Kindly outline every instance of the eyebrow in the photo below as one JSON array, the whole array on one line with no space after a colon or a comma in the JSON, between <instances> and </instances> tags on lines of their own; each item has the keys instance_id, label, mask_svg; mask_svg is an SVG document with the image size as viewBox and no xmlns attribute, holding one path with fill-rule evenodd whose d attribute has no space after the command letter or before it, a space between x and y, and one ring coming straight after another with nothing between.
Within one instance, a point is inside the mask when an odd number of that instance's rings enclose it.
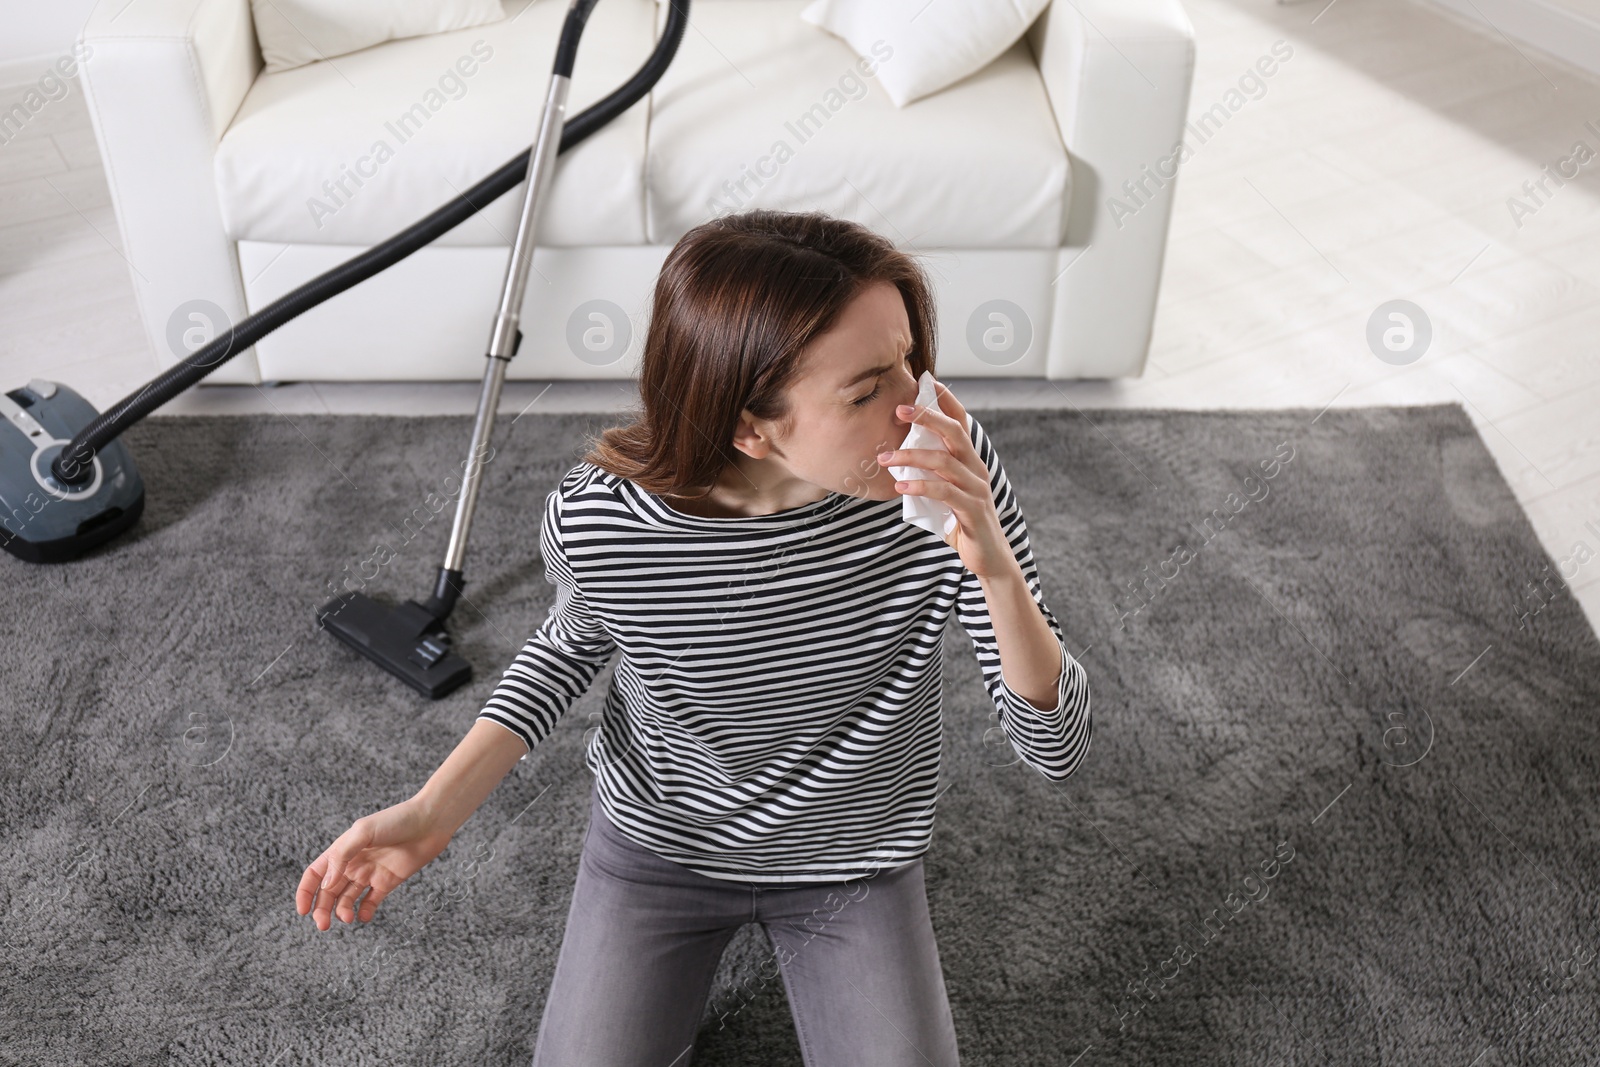
<instances>
[{"instance_id":1,"label":"eyebrow","mask_svg":"<svg viewBox=\"0 0 1600 1067\"><path fill-rule=\"evenodd\" d=\"M839 387L841 392L865 380L892 370L896 364L888 363L866 369L844 382Z\"/></svg>"},{"instance_id":2,"label":"eyebrow","mask_svg":"<svg viewBox=\"0 0 1600 1067\"><path fill-rule=\"evenodd\" d=\"M893 364L885 364L862 371L839 386L841 390L847 389L862 381L887 372L893 368Z\"/></svg>"}]
</instances>

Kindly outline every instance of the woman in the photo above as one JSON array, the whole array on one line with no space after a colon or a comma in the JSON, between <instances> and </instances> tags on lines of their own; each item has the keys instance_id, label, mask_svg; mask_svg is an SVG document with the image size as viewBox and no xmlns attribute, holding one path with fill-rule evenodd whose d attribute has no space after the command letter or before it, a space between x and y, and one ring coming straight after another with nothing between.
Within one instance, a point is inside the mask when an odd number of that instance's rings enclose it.
<instances>
[{"instance_id":1,"label":"woman","mask_svg":"<svg viewBox=\"0 0 1600 1067\"><path fill-rule=\"evenodd\" d=\"M517 761L529 754L618 649L624 650L585 760L595 775L589 828L536 1048L534 1067L686 1066L722 949L744 923L760 922L773 944L807 1065L958 1065L957 1045L925 895L922 857L930 842L940 760L942 633L952 611L969 634L1002 728L1020 758L1054 781L1072 774L1090 747L1089 685L1042 596L1023 518L993 444L947 388L937 386L938 408L913 409L920 375L934 367L934 305L921 266L870 229L825 215L760 210L722 217L689 230L668 255L658 279L640 374L641 410L629 425L607 429L546 499L539 542L556 603L509 667L466 737L414 798L359 820L307 868L296 890L297 910L328 930L332 914L368 922L386 895L435 857ZM949 506L958 522L945 539L902 519L902 494L927 496ZM896 449L914 422L938 435L945 449ZM936 477L897 482L888 467L915 467Z\"/></svg>"}]
</instances>

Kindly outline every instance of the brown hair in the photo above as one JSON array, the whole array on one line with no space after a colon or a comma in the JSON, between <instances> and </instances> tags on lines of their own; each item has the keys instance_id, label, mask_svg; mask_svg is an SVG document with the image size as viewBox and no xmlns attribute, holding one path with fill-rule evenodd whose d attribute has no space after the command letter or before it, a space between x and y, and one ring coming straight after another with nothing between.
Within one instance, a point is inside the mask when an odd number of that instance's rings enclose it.
<instances>
[{"instance_id":1,"label":"brown hair","mask_svg":"<svg viewBox=\"0 0 1600 1067\"><path fill-rule=\"evenodd\" d=\"M640 407L629 424L604 429L582 459L658 495L697 496L709 492L727 463L734 462L733 435L743 408L757 418L774 420L785 434L791 424L787 388L800 372L802 351L819 335L828 331L846 306L869 284L886 280L901 290L914 343L909 365L916 376L935 369L935 309L930 285L920 262L865 226L821 213L758 209L711 219L687 231L668 254L656 282L639 375Z\"/></svg>"}]
</instances>

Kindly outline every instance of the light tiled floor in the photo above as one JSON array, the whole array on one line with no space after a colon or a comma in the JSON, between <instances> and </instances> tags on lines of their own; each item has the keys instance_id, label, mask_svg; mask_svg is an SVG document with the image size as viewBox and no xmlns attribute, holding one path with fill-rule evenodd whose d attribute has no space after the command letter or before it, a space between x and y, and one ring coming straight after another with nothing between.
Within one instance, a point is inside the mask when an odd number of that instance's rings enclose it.
<instances>
[{"instance_id":1,"label":"light tiled floor","mask_svg":"<svg viewBox=\"0 0 1600 1067\"><path fill-rule=\"evenodd\" d=\"M1600 205L1599 158L1547 196L1518 224L1507 203L1580 141L1600 153L1600 82L1536 50L1420 2L1353 0L1278 5L1267 0L1186 0L1199 42L1191 114L1210 108L1281 38L1293 54L1182 167L1149 365L1142 379L1107 382L957 381L957 391L973 406L1265 407L1463 402L1554 559L1568 563L1571 590L1600 628ZM69 383L102 408L136 388L157 370L142 334L101 164L80 92L41 109L0 155L0 383L46 375ZM297 384L273 387L203 386L171 402L162 412L328 412L471 413L478 384ZM1379 305L1397 297L1420 304L1434 327L1431 349L1415 364L1394 367L1375 358L1364 343L1366 320ZM502 410L616 410L633 399L631 383L509 382ZM0 107L21 94L0 89Z\"/></svg>"}]
</instances>

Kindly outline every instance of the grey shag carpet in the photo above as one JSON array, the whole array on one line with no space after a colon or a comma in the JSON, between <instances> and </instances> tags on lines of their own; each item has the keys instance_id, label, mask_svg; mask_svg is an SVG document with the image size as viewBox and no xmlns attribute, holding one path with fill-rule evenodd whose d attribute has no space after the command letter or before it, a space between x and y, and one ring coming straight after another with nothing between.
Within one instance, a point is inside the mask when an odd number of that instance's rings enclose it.
<instances>
[{"instance_id":1,"label":"grey shag carpet","mask_svg":"<svg viewBox=\"0 0 1600 1067\"><path fill-rule=\"evenodd\" d=\"M1600 646L1460 406L1231 412L980 410L1030 522L1045 593L1090 676L1097 735L1085 766L1055 786L993 744L993 719L968 642L953 622L947 638L945 790L926 867L929 896L965 1065L1552 1064L1590 1062L1600 1039L1596 886L1600 881ZM430 704L314 629L313 611L348 569L389 600L427 593L451 518L425 510L467 453L467 418L161 417L126 434L149 489L147 512L131 533L78 562L46 568L3 557L0 828L0 1064L527 1064L558 949L586 822L591 778L581 756L614 664L425 871L390 897L373 923L318 932L292 903L300 871L356 818L410 795L447 755L551 600L536 546L541 503L604 415L503 419L468 557L468 588L453 629L477 676L449 699ZM750 925L729 946L694 1057L698 1065L801 1063L781 981L765 980L766 940ZM381 543L399 554L385 567L363 566Z\"/></svg>"}]
</instances>

